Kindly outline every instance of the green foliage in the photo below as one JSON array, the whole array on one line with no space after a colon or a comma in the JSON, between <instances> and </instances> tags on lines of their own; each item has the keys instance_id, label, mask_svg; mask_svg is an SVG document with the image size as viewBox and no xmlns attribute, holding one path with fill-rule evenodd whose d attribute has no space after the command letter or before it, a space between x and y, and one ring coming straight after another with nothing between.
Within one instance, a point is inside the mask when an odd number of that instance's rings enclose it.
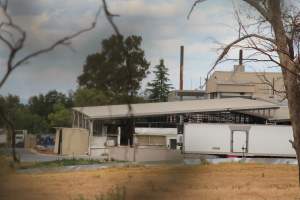
<instances>
[{"instance_id":1,"label":"green foliage","mask_svg":"<svg viewBox=\"0 0 300 200\"><path fill-rule=\"evenodd\" d=\"M13 95L9 94L8 96L0 96L0 105L3 110L4 111L8 114L7 115L13 116L13 113L16 111L20 104L20 100L18 96Z\"/></svg>"},{"instance_id":2,"label":"green foliage","mask_svg":"<svg viewBox=\"0 0 300 200\"><path fill-rule=\"evenodd\" d=\"M80 88L75 92L74 97L74 105L78 107L89 106L97 106L109 104L110 100L108 96L101 91L94 88Z\"/></svg>"},{"instance_id":3,"label":"green foliage","mask_svg":"<svg viewBox=\"0 0 300 200\"><path fill-rule=\"evenodd\" d=\"M126 103L133 98L127 98L137 96L137 93L140 88L141 81L145 78L148 72L149 64L145 58L144 51L140 48L142 40L142 38L138 36L130 36L125 39L121 36L112 35L111 37L102 41L102 52L87 56L86 62L83 68L83 74L78 77L79 86L86 88L92 88L102 92L112 100L109 102L114 103L114 99L118 99L118 103Z\"/></svg>"},{"instance_id":4,"label":"green foliage","mask_svg":"<svg viewBox=\"0 0 300 200\"><path fill-rule=\"evenodd\" d=\"M5 97L4 96L0 96L0 106L1 108L4 112L7 118L11 120L14 124L14 127L16 130L21 129L25 129L29 131L31 133L38 133L44 131L46 131L48 128L47 122L41 117L38 115L31 112L30 111L28 107L20 103L19 98L18 96L9 95ZM6 127L6 125L3 120L2 121L0 117L0 127Z\"/></svg>"},{"instance_id":5,"label":"green foliage","mask_svg":"<svg viewBox=\"0 0 300 200\"><path fill-rule=\"evenodd\" d=\"M10 94L7 96L0 96L0 113L1 111L0 120L0 127L8 128L8 124L6 124L6 122L5 118L9 119L11 121L16 121L16 114L15 116L16 111L20 105L20 101L18 96L10 95ZM2 115L5 115L5 117L4 119Z\"/></svg>"},{"instance_id":6,"label":"green foliage","mask_svg":"<svg viewBox=\"0 0 300 200\"><path fill-rule=\"evenodd\" d=\"M0 108L8 119L13 123L14 129L18 130L22 130L24 129L33 134L44 133L48 133L53 126L70 126L71 118L71 113L69 108L73 106L73 100L70 94L68 98L65 94L55 91L49 91L46 95L41 94L37 96L31 97L28 105L21 104L18 96L11 95L5 96L0 96ZM5 124L4 120L0 118L0 127L4 127L7 128L7 124Z\"/></svg>"},{"instance_id":7,"label":"green foliage","mask_svg":"<svg viewBox=\"0 0 300 200\"><path fill-rule=\"evenodd\" d=\"M149 98L154 101L163 102L167 101L168 96L169 92L172 88L171 84L167 83L169 82L168 73L168 69L165 67L163 58L160 60L160 64L155 66L155 69L153 73L155 74L155 78L152 82L148 83L147 93L148 92L150 93Z\"/></svg>"},{"instance_id":8,"label":"green foliage","mask_svg":"<svg viewBox=\"0 0 300 200\"><path fill-rule=\"evenodd\" d=\"M29 99L28 106L27 106L30 112L33 116L27 118L33 120L31 129L26 128L29 126L23 126L24 128L33 133L50 132L50 129L55 126L71 126L71 115L70 108L73 107L73 98L72 94L66 95L55 90L52 90L45 94L40 94L36 96L33 96ZM20 112L19 114L22 118L22 115L28 115L28 112ZM28 124L30 121L28 119ZM25 121L27 120L23 120L23 122ZM38 126L38 128L35 127Z\"/></svg>"},{"instance_id":9,"label":"green foliage","mask_svg":"<svg viewBox=\"0 0 300 200\"><path fill-rule=\"evenodd\" d=\"M128 98L126 96L118 95L114 96L114 98L111 97L106 94L100 90L93 88L80 88L75 92L74 97L74 106L78 107L91 106L97 106L113 104L121 104L125 102L128 102L126 98ZM139 96L132 96L130 100L131 103L140 103L144 102L144 98Z\"/></svg>"},{"instance_id":10,"label":"green foliage","mask_svg":"<svg viewBox=\"0 0 300 200\"><path fill-rule=\"evenodd\" d=\"M49 123L51 127L66 127L71 126L71 111L65 107L62 103L56 103L58 104L54 104L53 108L53 112L48 115L48 117Z\"/></svg>"},{"instance_id":11,"label":"green foliage","mask_svg":"<svg viewBox=\"0 0 300 200\"><path fill-rule=\"evenodd\" d=\"M143 103L145 102L144 97L140 96L129 96L121 95L117 95L113 98L111 98L111 102L110 100L109 104L122 104L130 102L131 103Z\"/></svg>"},{"instance_id":12,"label":"green foliage","mask_svg":"<svg viewBox=\"0 0 300 200\"><path fill-rule=\"evenodd\" d=\"M15 117L15 128L20 130L24 129L28 131L30 133L35 134L43 132L47 132L49 128L47 121L40 116L36 114L31 113L28 107L22 106L21 106L16 110Z\"/></svg>"},{"instance_id":13,"label":"green foliage","mask_svg":"<svg viewBox=\"0 0 300 200\"><path fill-rule=\"evenodd\" d=\"M51 90L53 91L49 91L46 95L40 94L38 96L34 96L29 99L29 108L31 112L36 114L44 118L45 119L47 119L48 115L53 112L54 105L59 103L64 105L66 108L70 108L73 106L73 102L72 97L70 94L68 98L65 94L55 91L57 90Z\"/></svg>"},{"instance_id":14,"label":"green foliage","mask_svg":"<svg viewBox=\"0 0 300 200\"><path fill-rule=\"evenodd\" d=\"M49 112L50 112L48 106L46 106L45 100L45 96L42 94L40 94L37 96L30 97L29 102L29 108L31 112L36 114L44 118L46 118Z\"/></svg>"}]
</instances>

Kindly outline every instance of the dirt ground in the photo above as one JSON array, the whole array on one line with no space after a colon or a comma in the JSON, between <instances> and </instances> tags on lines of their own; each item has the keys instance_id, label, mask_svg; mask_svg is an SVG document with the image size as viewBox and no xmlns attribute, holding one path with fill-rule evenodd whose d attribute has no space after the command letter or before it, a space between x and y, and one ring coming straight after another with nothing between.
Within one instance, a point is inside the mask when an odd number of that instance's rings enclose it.
<instances>
[{"instance_id":1,"label":"dirt ground","mask_svg":"<svg viewBox=\"0 0 300 200\"><path fill-rule=\"evenodd\" d=\"M94 199L95 195L105 194L112 188L118 185L125 188L126 196L126 200L137 199L173 199L196 199L221 200L226 199L230 200L251 199L279 199L277 200L287 199L300 200L300 192L297 181L297 170L296 166L280 165L248 164L226 164L190 166L161 166L143 167L139 166L135 167L115 168L92 171L70 172L35 174L16 174L0 162L1 169L0 176L0 200L54 200L75 199L82 195L87 198Z\"/></svg>"}]
</instances>

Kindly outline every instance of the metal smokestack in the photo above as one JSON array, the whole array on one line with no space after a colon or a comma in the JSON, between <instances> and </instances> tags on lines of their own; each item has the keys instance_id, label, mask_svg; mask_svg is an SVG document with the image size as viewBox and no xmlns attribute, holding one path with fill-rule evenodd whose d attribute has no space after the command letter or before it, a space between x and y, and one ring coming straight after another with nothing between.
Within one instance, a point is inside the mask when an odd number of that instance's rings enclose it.
<instances>
[{"instance_id":1,"label":"metal smokestack","mask_svg":"<svg viewBox=\"0 0 300 200\"><path fill-rule=\"evenodd\" d=\"M239 51L239 64L238 65L234 65L234 72L245 72L245 66L243 64L243 51L241 48Z\"/></svg>"},{"instance_id":2,"label":"metal smokestack","mask_svg":"<svg viewBox=\"0 0 300 200\"><path fill-rule=\"evenodd\" d=\"M241 48L239 51L239 65L242 65L243 63L243 51Z\"/></svg>"},{"instance_id":3,"label":"metal smokestack","mask_svg":"<svg viewBox=\"0 0 300 200\"><path fill-rule=\"evenodd\" d=\"M178 89L183 90L183 72L184 58L184 46L180 46L180 88Z\"/></svg>"}]
</instances>

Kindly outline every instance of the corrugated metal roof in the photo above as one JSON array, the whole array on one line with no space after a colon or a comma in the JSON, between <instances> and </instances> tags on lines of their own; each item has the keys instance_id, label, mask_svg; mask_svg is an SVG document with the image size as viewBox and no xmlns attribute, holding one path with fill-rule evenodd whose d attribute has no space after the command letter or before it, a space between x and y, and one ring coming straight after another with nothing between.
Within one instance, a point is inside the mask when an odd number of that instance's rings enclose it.
<instances>
[{"instance_id":1,"label":"corrugated metal roof","mask_svg":"<svg viewBox=\"0 0 300 200\"><path fill-rule=\"evenodd\" d=\"M131 113L129 113L128 105L112 105L104 106L82 107L74 107L73 110L77 111L85 115L90 118L95 119L123 118L132 115L137 117L142 116L150 116L170 114L184 113L207 112L219 111L234 110L236 111L241 110L262 109L267 108L279 108L279 106L275 104L263 101L246 99L240 98L227 98L225 99L213 99L199 100L183 101L169 102L151 103L131 104Z\"/></svg>"}]
</instances>

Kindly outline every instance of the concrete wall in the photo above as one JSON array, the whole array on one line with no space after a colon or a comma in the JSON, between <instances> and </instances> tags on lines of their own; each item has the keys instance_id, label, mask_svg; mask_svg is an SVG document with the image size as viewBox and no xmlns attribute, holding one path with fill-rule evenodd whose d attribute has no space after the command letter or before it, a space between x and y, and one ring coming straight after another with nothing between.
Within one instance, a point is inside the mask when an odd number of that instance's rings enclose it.
<instances>
[{"instance_id":1,"label":"concrete wall","mask_svg":"<svg viewBox=\"0 0 300 200\"><path fill-rule=\"evenodd\" d=\"M165 161L180 160L182 159L182 155L180 151L176 150L171 150L166 148L150 147L137 147L135 148L126 146L123 146L119 147L110 147L109 150L109 154L111 159L127 161L143 162L148 161Z\"/></svg>"},{"instance_id":2,"label":"concrete wall","mask_svg":"<svg viewBox=\"0 0 300 200\"><path fill-rule=\"evenodd\" d=\"M107 140L107 137L105 136L91 136L90 139L90 144L91 148L105 147L105 144Z\"/></svg>"},{"instance_id":3,"label":"concrete wall","mask_svg":"<svg viewBox=\"0 0 300 200\"><path fill-rule=\"evenodd\" d=\"M54 153L58 154L59 152L58 147L59 149L59 130L61 129L56 129L55 142L54 149Z\"/></svg>"},{"instance_id":4,"label":"concrete wall","mask_svg":"<svg viewBox=\"0 0 300 200\"><path fill-rule=\"evenodd\" d=\"M237 83L233 83L235 84L217 84L217 92L227 92L225 93L229 92L229 93L233 92L242 93L240 92L247 93L254 93L255 91L255 85L250 85L252 84L246 85L241 84Z\"/></svg>"},{"instance_id":5,"label":"concrete wall","mask_svg":"<svg viewBox=\"0 0 300 200\"><path fill-rule=\"evenodd\" d=\"M88 130L86 129L76 128L59 128L58 130L57 128L56 136L54 152L56 153L60 152L58 151L59 143L59 135L60 129L62 129L62 135L61 150L61 154L64 155L84 155L88 154L89 134Z\"/></svg>"},{"instance_id":6,"label":"concrete wall","mask_svg":"<svg viewBox=\"0 0 300 200\"><path fill-rule=\"evenodd\" d=\"M37 143L36 139L36 135L30 134L26 134L24 140L24 148L34 148L36 145L36 141Z\"/></svg>"},{"instance_id":7,"label":"concrete wall","mask_svg":"<svg viewBox=\"0 0 300 200\"><path fill-rule=\"evenodd\" d=\"M108 148L108 151L111 159L123 161L134 161L134 149L130 147L124 146L121 146L117 147L112 147Z\"/></svg>"},{"instance_id":8,"label":"concrete wall","mask_svg":"<svg viewBox=\"0 0 300 200\"><path fill-rule=\"evenodd\" d=\"M101 147L97 148L91 148L90 151L90 155L91 157L100 159L101 158L108 158L109 156L109 151L106 147L100 148Z\"/></svg>"},{"instance_id":9,"label":"concrete wall","mask_svg":"<svg viewBox=\"0 0 300 200\"><path fill-rule=\"evenodd\" d=\"M108 154L108 151L105 145L105 144L107 140L107 136L91 136L90 139L90 155L93 157L103 157L104 154Z\"/></svg>"},{"instance_id":10,"label":"concrete wall","mask_svg":"<svg viewBox=\"0 0 300 200\"><path fill-rule=\"evenodd\" d=\"M0 144L4 144L7 143L7 135L5 134L0 134Z\"/></svg>"}]
</instances>

